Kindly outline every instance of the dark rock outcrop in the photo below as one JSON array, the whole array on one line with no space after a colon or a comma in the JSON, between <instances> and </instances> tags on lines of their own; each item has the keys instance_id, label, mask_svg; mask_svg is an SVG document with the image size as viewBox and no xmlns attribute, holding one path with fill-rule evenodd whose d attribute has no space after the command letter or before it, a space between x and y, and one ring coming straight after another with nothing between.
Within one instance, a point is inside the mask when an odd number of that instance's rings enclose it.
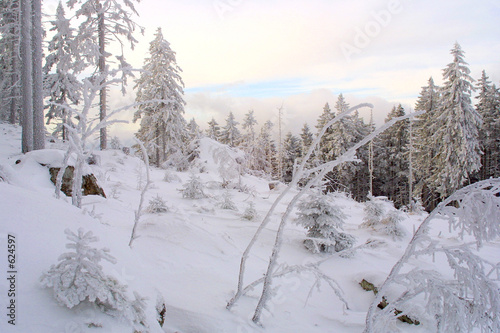
<instances>
[{"instance_id":1,"label":"dark rock outcrop","mask_svg":"<svg viewBox=\"0 0 500 333\"><path fill-rule=\"evenodd\" d=\"M82 177L82 187L84 196L89 195L99 195L106 198L104 191L99 185L96 178L93 174L89 174ZM74 166L68 166L65 170L62 181L61 191L68 196L72 196L72 190L74 170ZM57 176L60 169L61 168L51 167L49 169L52 183L56 184Z\"/></svg>"}]
</instances>

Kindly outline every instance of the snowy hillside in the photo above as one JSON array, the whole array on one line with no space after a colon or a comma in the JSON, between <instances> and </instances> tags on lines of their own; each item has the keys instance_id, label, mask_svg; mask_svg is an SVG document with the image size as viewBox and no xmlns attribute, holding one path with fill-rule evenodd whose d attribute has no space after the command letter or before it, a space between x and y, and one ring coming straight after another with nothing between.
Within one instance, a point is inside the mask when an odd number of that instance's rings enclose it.
<instances>
[{"instance_id":1,"label":"snowy hillside","mask_svg":"<svg viewBox=\"0 0 500 333\"><path fill-rule=\"evenodd\" d=\"M285 185L270 190L266 180L247 175L239 176L237 168L241 154L209 139L200 140L198 157L188 173L151 168L152 187L146 192L145 213L141 217L132 249L128 246L134 222L134 211L138 208L141 190L146 181L145 165L139 158L115 149L97 152L100 162L88 168L97 178L107 197L85 196L81 210L72 206L70 197L56 200L47 165L58 161L63 153L57 145L25 156L20 155L20 128L0 123L0 242L2 271L7 274L7 246L9 235L14 236L16 245L15 326L8 324L4 313L0 322L0 332L134 332L127 322L102 313L87 302L68 309L58 304L51 289L43 288L40 278L67 249L66 228L76 233L80 227L95 234L100 240L92 246L109 249L117 264L101 261L104 272L128 287L127 294L132 299L134 291L147 298L145 311L150 332L363 332L368 308L375 295L361 288L360 283L364 278L377 286L384 281L393 266L404 252L413 232L427 215L401 213L402 237L387 235L383 231L360 227L365 220L365 205L337 193L330 197L346 216L344 231L357 239L353 249L337 254L312 254L303 245L307 230L289 220L279 260L280 267L304 265L324 260L318 266L322 273L333 280L320 280L311 271L296 271L274 280L274 294L262 316L262 328L251 321L263 284L241 298L230 311L225 308L236 289L241 256L262 219ZM279 221L288 202L297 190L293 189L287 199L280 203L271 220L250 254L245 281L246 285L262 277L267 267ZM422 307L415 306L415 315L422 323L417 326L398 322L387 331L399 329L404 332L430 332ZM182 190L193 177L200 177L205 197L197 199L183 198ZM454 244L460 242L444 222L433 225L432 234L445 243ZM492 262L500 261L500 242L485 245L481 253ZM431 269L440 269L444 262L439 257L435 262L415 259L410 264ZM5 313L9 300L5 296L10 286L3 277L0 281L1 307ZM165 324L161 329L157 320L157 302L166 306ZM243 217L252 202L258 214L252 221ZM339 298L329 285L328 281L336 285L349 308ZM395 211L390 202L379 201L386 212ZM147 210L149 203L156 198L157 205ZM164 212L154 212L164 201ZM226 209L228 201L234 203L235 209Z\"/></svg>"}]
</instances>

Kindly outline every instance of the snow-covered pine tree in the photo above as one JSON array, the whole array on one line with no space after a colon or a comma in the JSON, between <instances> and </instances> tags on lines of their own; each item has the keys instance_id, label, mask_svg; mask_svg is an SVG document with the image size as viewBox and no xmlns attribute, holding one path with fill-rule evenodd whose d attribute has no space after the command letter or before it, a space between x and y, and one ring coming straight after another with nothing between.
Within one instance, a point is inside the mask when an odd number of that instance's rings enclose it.
<instances>
[{"instance_id":1,"label":"snow-covered pine tree","mask_svg":"<svg viewBox=\"0 0 500 333\"><path fill-rule=\"evenodd\" d=\"M85 67L84 61L80 56L81 52L77 49L78 45L75 41L75 31L70 24L70 20L65 17L65 11L62 2L58 4L55 20L50 22L52 26L49 30L55 32L52 40L48 42L47 51L50 53L45 57L46 62L43 68L44 76L44 88L49 97L46 116L48 124L57 119L60 122L53 133L56 135L60 133L63 140L66 141L68 136L65 125L74 127L69 113L68 104L76 105L80 101L82 84L77 77Z\"/></svg>"},{"instance_id":2,"label":"snow-covered pine tree","mask_svg":"<svg viewBox=\"0 0 500 333\"><path fill-rule=\"evenodd\" d=\"M433 159L433 168L429 180L431 187L440 194L441 198L445 198L471 180L471 175L480 168L480 160L481 152L479 144L479 132L482 122L481 116L473 107L471 103L472 84L473 80L469 75L470 71L464 59L464 53L459 44L456 42L451 52L454 60L444 70L443 76L444 82L441 92L440 102L436 113L432 120L435 124L436 131L432 135L432 141L435 147L437 144L436 154Z\"/></svg>"},{"instance_id":3,"label":"snow-covered pine tree","mask_svg":"<svg viewBox=\"0 0 500 333\"><path fill-rule=\"evenodd\" d=\"M500 101L500 93L494 85L492 85L483 69L482 76L478 81L477 88L479 94L475 97L478 101L476 105L477 112L482 116L483 122L480 133L480 142L483 153L481 157L481 168L479 172L479 179L482 180L492 177L500 177Z\"/></svg>"},{"instance_id":4,"label":"snow-covered pine tree","mask_svg":"<svg viewBox=\"0 0 500 333\"><path fill-rule=\"evenodd\" d=\"M176 63L175 53L170 47L169 42L164 39L161 28L158 28L154 39L150 44L149 52L150 57L146 59L140 78L136 82L136 101L140 103L134 115L134 121L142 118L140 128L136 136L145 143L158 167L170 157L177 157L183 154L185 149L185 142L188 135L186 122L183 116L185 102L183 98L183 82L180 74L181 70Z\"/></svg>"},{"instance_id":5,"label":"snow-covered pine tree","mask_svg":"<svg viewBox=\"0 0 500 333\"><path fill-rule=\"evenodd\" d=\"M3 68L0 72L0 118L7 121L11 124L16 124L19 119L19 102L20 58L19 50L20 34L19 28L20 12L19 0L13 0L11 1L4 1L0 2L0 68Z\"/></svg>"},{"instance_id":6,"label":"snow-covered pine tree","mask_svg":"<svg viewBox=\"0 0 500 333\"><path fill-rule=\"evenodd\" d=\"M132 0L67 0L67 4L72 10L77 4L79 5L76 11L76 16L85 18L79 27L78 38L78 42L82 51L82 55L86 56L90 64L96 67L97 76L104 80L107 76L104 73L109 70L109 64L107 58L112 55L106 47L112 41L118 42L122 47L119 49L123 50L124 39L128 42L132 50L137 41L133 35L138 27L143 34L144 29L139 27L132 19L133 14L138 15ZM100 118L101 122L107 115L107 86L104 81L100 82L102 89L99 96ZM107 143L107 137L106 126L100 129L100 149L106 149ZM123 52L116 57L121 68L127 66ZM121 84L123 93L125 93L124 87L126 83L127 72L123 72Z\"/></svg>"},{"instance_id":7,"label":"snow-covered pine tree","mask_svg":"<svg viewBox=\"0 0 500 333\"><path fill-rule=\"evenodd\" d=\"M283 179L285 183L289 183L293 177L294 169L296 167L296 163L298 162L302 155L301 143L299 138L295 136L290 132L288 132L283 143Z\"/></svg>"},{"instance_id":8,"label":"snow-covered pine tree","mask_svg":"<svg viewBox=\"0 0 500 333\"><path fill-rule=\"evenodd\" d=\"M231 147L235 147L239 145L241 140L241 134L237 126L240 123L235 120L234 114L231 111L226 119L226 125L222 128L220 138L220 142L228 145Z\"/></svg>"},{"instance_id":9,"label":"snow-covered pine tree","mask_svg":"<svg viewBox=\"0 0 500 333\"><path fill-rule=\"evenodd\" d=\"M310 251L314 253L318 253L322 252L327 253L338 252L352 247L355 241L354 237L348 234L338 231L343 229L344 222L347 217L341 210L332 200L331 195L325 193L320 189L311 193L300 202L297 206L298 210L296 223L305 227L308 231L307 235L308 237L304 242L305 247Z\"/></svg>"},{"instance_id":10,"label":"snow-covered pine tree","mask_svg":"<svg viewBox=\"0 0 500 333\"><path fill-rule=\"evenodd\" d=\"M433 78L431 76L428 81L428 85L423 87L416 103L415 111L424 111L421 115L416 117L413 123L414 135L414 167L416 184L415 191L415 196L420 197L424 206L431 210L436 206L438 198L435 193L431 188L428 180L432 172L433 159L436 154L437 146L432 140L432 135L437 129L433 127L436 125L434 121L439 104L440 98L440 88L434 84Z\"/></svg>"},{"instance_id":11,"label":"snow-covered pine tree","mask_svg":"<svg viewBox=\"0 0 500 333\"><path fill-rule=\"evenodd\" d=\"M409 121L405 120L399 122L381 134L375 141L376 148L374 152L374 196L384 195L394 202L396 208L409 204L408 199L408 178L409 166L408 162L409 140ZM399 117L405 114L404 108L399 103L398 107L394 106L385 121L387 122L396 117Z\"/></svg>"},{"instance_id":12,"label":"snow-covered pine tree","mask_svg":"<svg viewBox=\"0 0 500 333\"><path fill-rule=\"evenodd\" d=\"M208 128L206 131L206 136L216 141L220 141L220 127L218 123L216 122L214 118L212 118L208 123Z\"/></svg>"},{"instance_id":13,"label":"snow-covered pine tree","mask_svg":"<svg viewBox=\"0 0 500 333\"><path fill-rule=\"evenodd\" d=\"M127 295L127 286L121 284L113 277L105 275L99 261L104 260L116 264L116 259L109 254L109 249L95 249L90 244L98 241L98 237L94 236L91 231L85 232L81 227L76 235L67 228L65 232L70 242L65 246L73 251L62 254L57 265L52 265L48 271L42 274L40 279L42 286L53 290L55 299L61 304L71 309L81 303L86 302L95 304L99 310L112 316L127 319L136 330L146 329L145 305L143 299L135 292L135 300L131 300Z\"/></svg>"}]
</instances>

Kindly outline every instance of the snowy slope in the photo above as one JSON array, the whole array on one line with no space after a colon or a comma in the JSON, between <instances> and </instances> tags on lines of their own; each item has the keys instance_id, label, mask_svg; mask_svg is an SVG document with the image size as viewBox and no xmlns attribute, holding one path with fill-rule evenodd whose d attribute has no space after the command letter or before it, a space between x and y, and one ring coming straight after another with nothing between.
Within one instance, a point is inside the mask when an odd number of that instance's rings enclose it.
<instances>
[{"instance_id":1,"label":"snowy slope","mask_svg":"<svg viewBox=\"0 0 500 333\"><path fill-rule=\"evenodd\" d=\"M241 255L263 217L280 192L269 189L267 181L251 176L243 176L241 180L246 192L222 189L218 165L213 157L220 145L210 140L201 140L200 155L193 172L207 185L207 198L197 200L183 199L179 190L192 174L151 168L153 186L146 194L146 203L157 195L164 199L169 209L166 213L142 215L137 237L131 249L128 244L140 195L140 188L145 184L145 169L141 160L117 150L98 152L101 165L90 167L104 188L107 198L94 196L84 197L82 210L72 207L70 198L57 200L46 168L37 163L38 158L22 158L18 152L20 144L20 129L0 123L0 175L5 181L0 183L0 229L1 269L6 272L6 243L8 234L15 235L17 248L17 309L16 326L8 325L3 314L0 323L0 332L133 332L125 323L103 314L84 303L71 310L58 306L49 289L42 289L39 280L41 274L58 261L59 255L67 250L64 229L75 231L80 227L94 232L100 239L96 246L109 248L118 264L103 263L105 273L113 276L128 287L130 295L135 291L148 298L148 323L152 332L362 332L365 316L373 295L361 289L358 283L364 278L376 284L382 283L394 263L399 259L411 237L412 230L423 220L423 215L407 215L403 225L408 234L400 241L359 227L363 220L363 205L341 195L337 195L336 202L347 216L345 232L355 235L358 246L370 239L379 241L378 246L359 250L349 257L314 255L307 251L302 243L306 233L303 228L290 222L285 233L285 242L279 259L281 264L302 265L331 257L320 266L323 272L337 281L349 306L347 310L325 281L319 285L311 273L293 273L275 280L276 293L262 317L263 327L256 326L251 320L262 286L245 296L229 311L224 307L235 291ZM280 217L289 199L279 205L275 215L254 248L249 259L245 283L261 278L266 269ZM167 309L165 325L162 330L155 320L155 307L159 294L165 301ZM249 202L253 202L260 216L254 222L240 218ZM222 197L228 191L239 210L219 209ZM424 325L416 327L401 323L397 325L404 332L428 332ZM48 149L45 153L38 153L54 161L59 154ZM490 257L498 257L500 245L488 249ZM8 288L6 279L0 279L0 291L3 296ZM229 154L235 160L240 156L236 150ZM2 309L6 308L7 298L1 297ZM443 237L452 239L443 225Z\"/></svg>"}]
</instances>

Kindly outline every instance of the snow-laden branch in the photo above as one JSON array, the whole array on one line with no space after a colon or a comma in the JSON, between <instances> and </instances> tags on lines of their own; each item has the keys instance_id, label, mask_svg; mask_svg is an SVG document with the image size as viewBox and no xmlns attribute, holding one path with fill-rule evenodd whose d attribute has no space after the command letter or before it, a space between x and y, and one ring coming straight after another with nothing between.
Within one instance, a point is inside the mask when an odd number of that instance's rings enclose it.
<instances>
[{"instance_id":1,"label":"snow-laden branch","mask_svg":"<svg viewBox=\"0 0 500 333\"><path fill-rule=\"evenodd\" d=\"M472 244L479 248L486 242L496 239L500 236L499 220L500 212L500 178L481 181L463 188L457 191L441 203L422 223L417 230L400 260L395 264L367 312L365 333L375 332L379 321L384 323L392 319L394 307L403 308L409 302L413 302L417 295L424 294L427 302L424 306L426 312L435 318L435 324L438 331L469 332L475 327L480 327L484 331L500 331L500 322L491 315L500 312L500 296L497 285L490 276L494 272L498 273L499 263L490 263L472 252ZM423 270L416 268L407 273L400 273L411 257L428 255L434 257L438 252L445 255L449 268L454 272L454 280L448 280L436 271ZM450 229L457 231L461 237L468 235L473 236L476 241L450 247L442 245L427 235L431 222L437 218L449 220ZM403 285L406 291L394 299L390 303L382 312L375 313L377 306L393 284Z\"/></svg>"}]
</instances>

